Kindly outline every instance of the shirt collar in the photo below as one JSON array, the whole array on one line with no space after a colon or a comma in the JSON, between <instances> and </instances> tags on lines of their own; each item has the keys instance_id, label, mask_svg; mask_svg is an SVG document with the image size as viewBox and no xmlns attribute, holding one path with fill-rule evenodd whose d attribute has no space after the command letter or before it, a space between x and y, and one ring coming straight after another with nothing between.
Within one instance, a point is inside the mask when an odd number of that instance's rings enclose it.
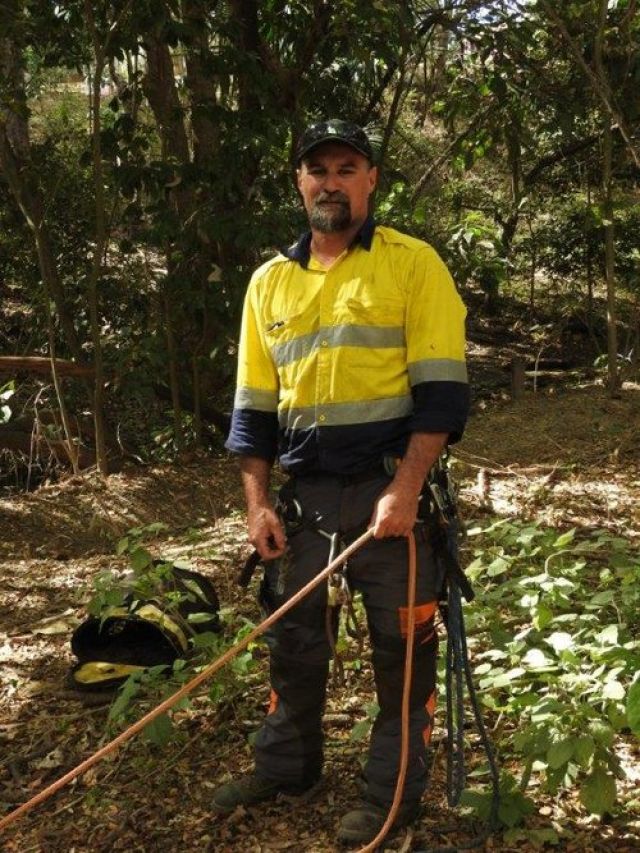
<instances>
[{"instance_id":1,"label":"shirt collar","mask_svg":"<svg viewBox=\"0 0 640 853\"><path fill-rule=\"evenodd\" d=\"M311 251L310 249L312 234L308 231L301 235L299 239L290 246L282 250L282 254L289 259L298 262L303 269L307 269L309 263ZM350 249L359 243L366 251L370 251L375 230L375 220L369 215L355 235L348 248Z\"/></svg>"}]
</instances>

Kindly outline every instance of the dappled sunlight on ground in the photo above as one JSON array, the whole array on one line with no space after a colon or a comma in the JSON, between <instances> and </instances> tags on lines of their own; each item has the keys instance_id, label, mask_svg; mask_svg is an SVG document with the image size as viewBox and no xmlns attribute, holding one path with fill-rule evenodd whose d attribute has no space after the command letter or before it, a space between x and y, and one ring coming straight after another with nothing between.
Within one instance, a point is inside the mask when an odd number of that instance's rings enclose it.
<instances>
[{"instance_id":1,"label":"dappled sunlight on ground","mask_svg":"<svg viewBox=\"0 0 640 853\"><path fill-rule=\"evenodd\" d=\"M240 591L235 578L248 552L240 488L234 461L201 459L183 465L135 469L108 479L74 478L0 503L0 748L5 759L0 769L0 802L18 804L82 760L104 740L107 709L102 698L82 697L68 690L65 681L72 659L68 641L74 624L83 617L93 575L105 570L127 571L127 558L115 556L116 541L128 528L160 522L166 525L146 545L155 556L186 559L214 581L223 605L253 620L259 619L254 587ZM351 732L374 697L366 652L362 668L347 670L347 685L331 689L327 709L327 780L315 799L301 806L278 802L253 810L239 810L226 821L212 816L208 806L211 790L222 780L252 766L248 735L254 732L268 699L264 652L257 653L261 668L232 704L213 704L202 694L176 715L181 740L165 750L151 749L139 738L72 788L24 819L9 835L6 849L15 853L76 850L205 850L227 853L249 850L333 853L336 821L358 795L358 775L365 744L351 740ZM591 387L560 393L527 394L522 401L497 403L474 414L464 440L452 450L463 516L469 526L493 514L523 518L561 529L577 526L580 532L604 528L628 538L640 537L640 388L626 388L622 400L609 400L602 388ZM587 817L575 796L549 797L532 785L539 809L532 826L556 825L575 834L561 849L569 851L633 851L634 840L621 842L619 825ZM445 807L444 733L441 719L435 730L436 761L426 814L412 836L402 836L390 849L414 850L460 840L463 823ZM494 838L485 849L531 851L538 849L528 835ZM619 757L630 787L639 782L637 748L623 743ZM432 827L454 823L455 838L433 835Z\"/></svg>"}]
</instances>

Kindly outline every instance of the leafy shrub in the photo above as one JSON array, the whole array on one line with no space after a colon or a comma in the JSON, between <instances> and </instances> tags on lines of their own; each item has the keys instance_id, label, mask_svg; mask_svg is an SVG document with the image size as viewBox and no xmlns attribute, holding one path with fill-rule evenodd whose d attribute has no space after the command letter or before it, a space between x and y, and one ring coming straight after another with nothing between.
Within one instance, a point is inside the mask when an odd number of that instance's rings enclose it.
<instances>
[{"instance_id":1,"label":"leafy shrub","mask_svg":"<svg viewBox=\"0 0 640 853\"><path fill-rule=\"evenodd\" d=\"M640 565L627 540L599 530L579 540L574 529L563 533L533 525L500 520L484 528L469 531L474 558L467 571L481 591L468 613L469 633L473 635L475 670L485 705L511 722L501 744L502 751L521 757L525 765L519 789L525 791L532 773L541 774L545 789L553 794L562 788L579 787L581 801L586 810L599 815L612 810L616 799L616 780L621 772L615 749L617 737L630 728L639 733L640 701L640 642L637 638L640 615Z\"/></svg>"}]
</instances>

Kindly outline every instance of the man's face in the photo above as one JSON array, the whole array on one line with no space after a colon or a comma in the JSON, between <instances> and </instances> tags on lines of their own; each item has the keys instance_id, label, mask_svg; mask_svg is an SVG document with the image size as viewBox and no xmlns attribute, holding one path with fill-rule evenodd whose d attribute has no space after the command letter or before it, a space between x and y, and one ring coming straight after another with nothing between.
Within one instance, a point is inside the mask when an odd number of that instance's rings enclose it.
<instances>
[{"instance_id":1,"label":"man's face","mask_svg":"<svg viewBox=\"0 0 640 853\"><path fill-rule=\"evenodd\" d=\"M376 185L377 169L362 155L349 146L341 143L327 143L319 146L306 156L297 172L297 182L312 230L324 233L335 233L345 231L354 225L360 225L368 216L368 200Z\"/></svg>"}]
</instances>

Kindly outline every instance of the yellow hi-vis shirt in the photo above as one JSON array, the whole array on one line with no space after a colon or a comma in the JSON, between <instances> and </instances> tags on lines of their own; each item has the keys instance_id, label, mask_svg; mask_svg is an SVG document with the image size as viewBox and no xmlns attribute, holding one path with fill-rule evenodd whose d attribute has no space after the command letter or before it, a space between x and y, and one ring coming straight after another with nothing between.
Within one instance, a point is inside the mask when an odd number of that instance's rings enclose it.
<instances>
[{"instance_id":1,"label":"yellow hi-vis shirt","mask_svg":"<svg viewBox=\"0 0 640 853\"><path fill-rule=\"evenodd\" d=\"M226 447L236 453L273 460L277 454L283 467L294 474L315 471L355 474L389 455L402 456L412 432L446 432L454 442L463 432L468 409L468 390L464 351L464 321L466 312L447 269L433 248L424 242L368 220L355 242L327 269L308 254L309 237L262 265L253 275L245 299L239 349L238 376L231 430Z\"/></svg>"}]
</instances>

